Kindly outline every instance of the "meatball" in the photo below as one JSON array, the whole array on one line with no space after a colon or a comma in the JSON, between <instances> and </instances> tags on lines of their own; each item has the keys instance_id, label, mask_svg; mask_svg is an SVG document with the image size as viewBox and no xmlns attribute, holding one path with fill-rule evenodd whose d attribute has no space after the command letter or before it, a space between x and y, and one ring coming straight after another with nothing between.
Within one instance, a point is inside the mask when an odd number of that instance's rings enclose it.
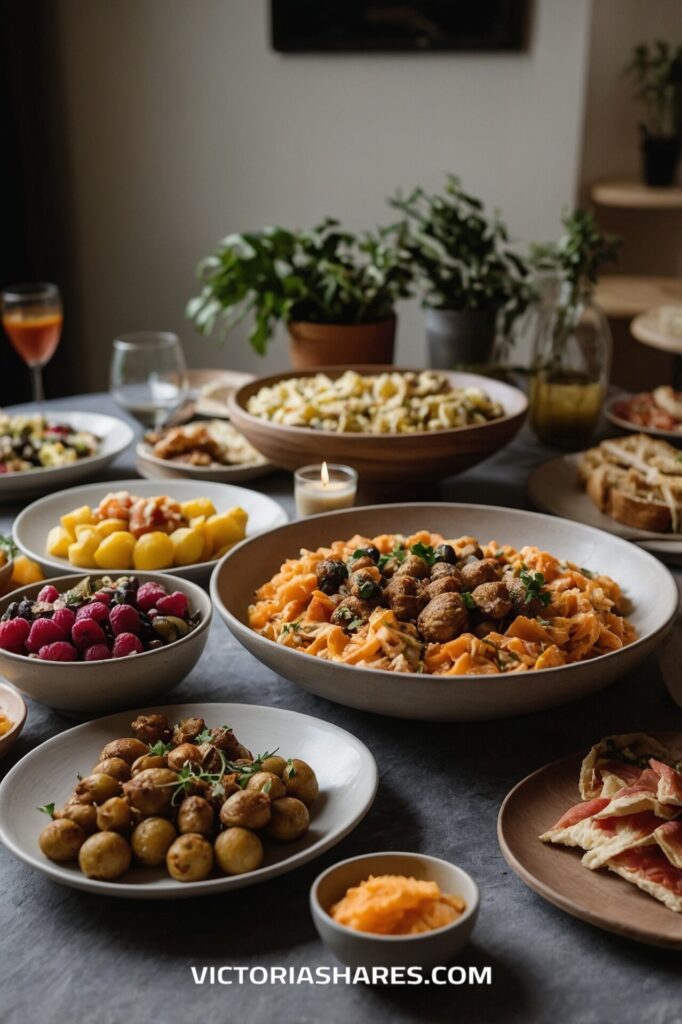
<instances>
[{"instance_id":1,"label":"meatball","mask_svg":"<svg viewBox=\"0 0 682 1024\"><path fill-rule=\"evenodd\" d=\"M233 761L245 757L252 758L251 752L239 742L232 729L228 726L224 726L210 731L210 741L212 745L223 752L227 759Z\"/></svg>"},{"instance_id":2,"label":"meatball","mask_svg":"<svg viewBox=\"0 0 682 1024\"><path fill-rule=\"evenodd\" d=\"M396 573L385 589L384 594L389 606L397 618L404 621L416 619L428 599L423 582L415 577Z\"/></svg>"},{"instance_id":3,"label":"meatball","mask_svg":"<svg viewBox=\"0 0 682 1024\"><path fill-rule=\"evenodd\" d=\"M432 579L427 585L426 590L429 600L443 593L453 593L461 591L461 585L457 577L450 575L444 575L436 579Z\"/></svg>"},{"instance_id":4,"label":"meatball","mask_svg":"<svg viewBox=\"0 0 682 1024\"><path fill-rule=\"evenodd\" d=\"M404 575L409 576L419 579L424 579L430 576L430 567L424 559L417 555L410 553L409 552L396 570L394 576Z\"/></svg>"},{"instance_id":5,"label":"meatball","mask_svg":"<svg viewBox=\"0 0 682 1024\"><path fill-rule=\"evenodd\" d=\"M474 542L463 545L457 553L459 565L463 565L472 559L479 560L484 559L483 551L477 543Z\"/></svg>"},{"instance_id":6,"label":"meatball","mask_svg":"<svg viewBox=\"0 0 682 1024\"><path fill-rule=\"evenodd\" d=\"M107 831L96 833L86 839L79 851L79 865L83 873L90 878L109 881L114 880L122 875L130 865L132 857L132 851L128 842L119 834L115 832Z\"/></svg>"},{"instance_id":7,"label":"meatball","mask_svg":"<svg viewBox=\"0 0 682 1024\"><path fill-rule=\"evenodd\" d=\"M203 718L197 717L193 717L182 720L176 724L173 730L173 742L178 746L185 743L192 743L196 738L205 728L205 722Z\"/></svg>"},{"instance_id":8,"label":"meatball","mask_svg":"<svg viewBox=\"0 0 682 1024\"><path fill-rule=\"evenodd\" d=\"M139 715L131 724L132 731L137 738L148 745L154 745L157 741L162 741L166 743L171 739L172 731L169 722L165 715L161 714Z\"/></svg>"},{"instance_id":9,"label":"meatball","mask_svg":"<svg viewBox=\"0 0 682 1024\"><path fill-rule=\"evenodd\" d=\"M131 806L145 816L161 816L168 815L171 810L171 803L175 787L179 781L177 773L169 769L148 769L139 773L123 785L124 794L128 799Z\"/></svg>"},{"instance_id":10,"label":"meatball","mask_svg":"<svg viewBox=\"0 0 682 1024\"><path fill-rule=\"evenodd\" d=\"M509 592L504 582L499 581L480 584L473 590L471 595L480 612L494 620L500 620L511 614L513 607Z\"/></svg>"},{"instance_id":11,"label":"meatball","mask_svg":"<svg viewBox=\"0 0 682 1024\"><path fill-rule=\"evenodd\" d=\"M371 568L364 568L352 573L349 579L349 586L350 594L354 597L375 605L381 602L381 589L380 585L381 577L379 571L376 567L372 566Z\"/></svg>"},{"instance_id":12,"label":"meatball","mask_svg":"<svg viewBox=\"0 0 682 1024\"><path fill-rule=\"evenodd\" d=\"M255 870L261 865L263 858L263 847L259 837L247 829L232 827L220 833L216 839L214 846L215 857L219 867L226 874L231 875L244 873Z\"/></svg>"},{"instance_id":13,"label":"meatball","mask_svg":"<svg viewBox=\"0 0 682 1024\"><path fill-rule=\"evenodd\" d=\"M288 762L282 777L288 796L297 798L307 806L312 805L319 793L319 785L314 771L307 763L297 758L292 758ZM277 798L271 795L272 800Z\"/></svg>"},{"instance_id":14,"label":"meatball","mask_svg":"<svg viewBox=\"0 0 682 1024\"><path fill-rule=\"evenodd\" d=\"M309 826L309 811L303 802L296 798L289 796L276 801L272 805L272 815L267 828L267 832L270 838L278 842L293 842L305 834Z\"/></svg>"},{"instance_id":15,"label":"meatball","mask_svg":"<svg viewBox=\"0 0 682 1024\"><path fill-rule=\"evenodd\" d=\"M455 566L445 562L436 562L431 570L431 582L447 577L451 577L460 582L460 570Z\"/></svg>"},{"instance_id":16,"label":"meatball","mask_svg":"<svg viewBox=\"0 0 682 1024\"><path fill-rule=\"evenodd\" d=\"M138 758L148 753L148 745L135 738L123 738L112 741L105 746L100 754L100 761L112 758L120 758L130 765Z\"/></svg>"},{"instance_id":17,"label":"meatball","mask_svg":"<svg viewBox=\"0 0 682 1024\"><path fill-rule=\"evenodd\" d=\"M100 804L112 797L119 795L121 791L121 783L111 776L104 773L94 773L79 781L74 792L75 799L79 802L87 804Z\"/></svg>"},{"instance_id":18,"label":"meatball","mask_svg":"<svg viewBox=\"0 0 682 1024\"><path fill-rule=\"evenodd\" d=\"M180 833L195 833L208 835L212 832L214 823L214 811L208 801L198 796L188 796L182 802L178 811L177 826Z\"/></svg>"},{"instance_id":19,"label":"meatball","mask_svg":"<svg viewBox=\"0 0 682 1024\"><path fill-rule=\"evenodd\" d=\"M468 614L460 595L456 593L446 593L433 598L420 613L417 623L418 630L427 642L443 643L455 638L467 629L469 620Z\"/></svg>"},{"instance_id":20,"label":"meatball","mask_svg":"<svg viewBox=\"0 0 682 1024\"><path fill-rule=\"evenodd\" d=\"M532 597L528 600L528 591L526 586L520 578L516 576L511 572L506 572L503 580L510 596L514 611L529 617L534 617L542 615L545 606L542 600L537 597Z\"/></svg>"},{"instance_id":21,"label":"meatball","mask_svg":"<svg viewBox=\"0 0 682 1024\"><path fill-rule=\"evenodd\" d=\"M178 837L169 848L166 858L166 863L169 874L175 879L183 882L198 881L207 878L213 868L213 847L204 837L195 833L187 833Z\"/></svg>"},{"instance_id":22,"label":"meatball","mask_svg":"<svg viewBox=\"0 0 682 1024\"><path fill-rule=\"evenodd\" d=\"M147 867L155 867L164 864L168 850L177 837L177 833L173 824L166 819L155 817L149 817L140 822L133 831L131 841L133 852L136 860L141 864Z\"/></svg>"},{"instance_id":23,"label":"meatball","mask_svg":"<svg viewBox=\"0 0 682 1024\"><path fill-rule=\"evenodd\" d=\"M270 771L260 771L253 774L249 779L246 786L246 790L252 790L263 791L273 801L281 798L287 795L284 779Z\"/></svg>"},{"instance_id":24,"label":"meatball","mask_svg":"<svg viewBox=\"0 0 682 1024\"><path fill-rule=\"evenodd\" d=\"M198 747L192 743L186 742L181 744L167 754L167 766L173 771L179 771L185 763L190 762L200 765L202 761L202 756Z\"/></svg>"},{"instance_id":25,"label":"meatball","mask_svg":"<svg viewBox=\"0 0 682 1024\"><path fill-rule=\"evenodd\" d=\"M131 768L126 761L118 757L113 757L99 761L97 765L93 768L93 774L101 773L109 775L121 782L126 781L130 778L131 772Z\"/></svg>"},{"instance_id":26,"label":"meatball","mask_svg":"<svg viewBox=\"0 0 682 1024\"><path fill-rule=\"evenodd\" d=\"M60 818L49 823L41 832L39 838L39 846L44 855L55 862L68 862L77 859L80 848L87 839L86 832L73 821L68 818Z\"/></svg>"},{"instance_id":27,"label":"meatball","mask_svg":"<svg viewBox=\"0 0 682 1024\"><path fill-rule=\"evenodd\" d=\"M223 759L224 755L211 743L203 743L197 747L200 757L200 763L203 769L212 773L219 773L223 767Z\"/></svg>"},{"instance_id":28,"label":"meatball","mask_svg":"<svg viewBox=\"0 0 682 1024\"><path fill-rule=\"evenodd\" d=\"M348 577L348 569L343 561L329 558L320 561L316 568L316 572L318 584L318 589L327 595L331 595L338 592L339 588Z\"/></svg>"},{"instance_id":29,"label":"meatball","mask_svg":"<svg viewBox=\"0 0 682 1024\"><path fill-rule=\"evenodd\" d=\"M348 563L352 572L365 568L372 568L376 563L369 555L363 554L356 557L352 556Z\"/></svg>"},{"instance_id":30,"label":"meatball","mask_svg":"<svg viewBox=\"0 0 682 1024\"><path fill-rule=\"evenodd\" d=\"M331 623L335 625L339 625L347 631L355 631L348 629L349 625L357 620L364 622L368 621L372 610L369 604L358 597L351 596L343 599L335 609L331 617Z\"/></svg>"},{"instance_id":31,"label":"meatball","mask_svg":"<svg viewBox=\"0 0 682 1024\"><path fill-rule=\"evenodd\" d=\"M381 556L381 553L375 545L369 545L356 549L352 554L349 560L349 564L352 571L359 568L378 564Z\"/></svg>"},{"instance_id":32,"label":"meatball","mask_svg":"<svg viewBox=\"0 0 682 1024\"><path fill-rule=\"evenodd\" d=\"M460 571L462 589L472 592L477 587L481 585L499 580L500 576L500 570L498 562L493 559L483 559L472 561L463 566Z\"/></svg>"},{"instance_id":33,"label":"meatball","mask_svg":"<svg viewBox=\"0 0 682 1024\"><path fill-rule=\"evenodd\" d=\"M220 811L220 821L226 827L234 826L253 829L260 828L266 825L270 819L271 813L271 801L266 793L258 790L246 789L235 793L224 802Z\"/></svg>"},{"instance_id":34,"label":"meatball","mask_svg":"<svg viewBox=\"0 0 682 1024\"><path fill-rule=\"evenodd\" d=\"M102 831L125 831L131 826L132 820L131 809L126 797L112 797L97 808L96 815L97 827Z\"/></svg>"}]
</instances>

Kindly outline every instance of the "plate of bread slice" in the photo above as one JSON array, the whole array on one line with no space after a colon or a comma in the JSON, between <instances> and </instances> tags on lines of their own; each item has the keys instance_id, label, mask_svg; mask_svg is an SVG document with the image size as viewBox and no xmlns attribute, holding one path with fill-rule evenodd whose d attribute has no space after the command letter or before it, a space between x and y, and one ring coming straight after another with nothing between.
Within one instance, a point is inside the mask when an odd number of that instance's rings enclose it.
<instances>
[{"instance_id":1,"label":"plate of bread slice","mask_svg":"<svg viewBox=\"0 0 682 1024\"><path fill-rule=\"evenodd\" d=\"M607 439L587 451L560 456L543 464L532 473L528 483L529 496L534 505L542 510L591 525L638 543L655 553L673 558L682 557L682 452L665 441L642 433Z\"/></svg>"}]
</instances>

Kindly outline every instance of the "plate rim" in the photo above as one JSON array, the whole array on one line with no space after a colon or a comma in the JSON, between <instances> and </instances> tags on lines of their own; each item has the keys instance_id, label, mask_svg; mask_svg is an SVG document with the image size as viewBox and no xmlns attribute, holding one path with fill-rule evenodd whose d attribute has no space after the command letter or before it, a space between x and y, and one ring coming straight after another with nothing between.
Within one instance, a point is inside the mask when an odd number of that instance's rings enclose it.
<instances>
[{"instance_id":1,"label":"plate rim","mask_svg":"<svg viewBox=\"0 0 682 1024\"><path fill-rule=\"evenodd\" d=\"M675 440L682 445L682 429L678 432L661 430L657 428L642 426L623 419L613 412L613 406L618 402L635 396L635 392L623 391L611 397L607 402L604 409L604 413L608 421L615 426L629 433L643 433L647 435L671 441Z\"/></svg>"},{"instance_id":2,"label":"plate rim","mask_svg":"<svg viewBox=\"0 0 682 1024\"><path fill-rule=\"evenodd\" d=\"M205 482L230 482L228 481L212 481L208 479L208 474L212 472L229 472L254 471L259 470L268 471L275 468L273 463L263 457L264 462L253 462L237 464L190 467L194 472L207 474ZM148 443L142 438L136 444L135 452L137 457L163 469L171 469L177 472L182 472L186 467L182 464L174 463L170 460L166 460L154 455ZM197 475L193 479L202 480L201 476Z\"/></svg>"},{"instance_id":3,"label":"plate rim","mask_svg":"<svg viewBox=\"0 0 682 1024\"><path fill-rule=\"evenodd\" d=\"M110 490L126 490L156 482L152 479L139 477L121 480L97 481L81 484L37 497L22 509L12 523L12 537L20 551L28 557L42 565L64 570L63 575L68 575L75 568L67 561L48 554L33 551L21 541L17 533L17 525L23 524L37 504L71 493L98 487ZM236 484L217 481L205 481L203 486L237 488L243 491L249 491L277 508L276 520L283 516L283 521L256 531L245 539L251 539L262 533L287 525L289 521L287 512L280 503L269 495ZM206 571L216 564L215 559L202 562L196 562L186 566L176 566L155 571L177 575L188 570ZM164 485L184 485L194 483L189 479L175 480L159 478L158 482L162 490ZM82 569L84 573L104 571L95 566Z\"/></svg>"},{"instance_id":4,"label":"plate rim","mask_svg":"<svg viewBox=\"0 0 682 1024\"><path fill-rule=\"evenodd\" d=\"M373 805L378 788L379 777L377 763L369 747L351 732L325 719L284 708L235 702L218 702L196 701L182 704L137 708L98 717L64 730L38 744L15 764L0 783L0 841L17 858L57 883L99 895L136 899L169 899L208 895L251 886L296 869L321 855L344 839L365 817ZM349 742L360 755L363 765L363 773L371 773L368 795L363 804L345 823L317 841L308 848L278 862L241 875L225 876L187 883L176 882L177 887L151 890L146 883L137 884L89 879L80 872L68 878L62 877L60 866L48 860L42 861L19 845L7 834L5 822L14 780L27 765L41 758L47 750L58 744L64 736L90 729L95 723L105 724L109 720L129 715L133 718L140 714L167 713L173 708L195 710L220 707L261 712L277 717L282 715L322 724L325 729Z\"/></svg>"},{"instance_id":5,"label":"plate rim","mask_svg":"<svg viewBox=\"0 0 682 1024\"><path fill-rule=\"evenodd\" d=\"M650 931L639 928L635 925L610 925L596 912L591 911L589 906L583 907L536 877L515 855L507 841L503 818L508 814L510 805L524 787L539 776L558 770L562 767L574 766L577 780L579 767L586 754L579 751L574 752L549 762L529 773L515 784L506 794L499 808L496 825L496 832L499 848L507 864L526 886L550 903L571 916L584 921L602 930L645 944L665 948L682 949L682 936L671 941L657 939ZM671 921L676 920L676 916L673 911L668 911L671 915ZM647 894L641 893L644 899L654 899ZM606 880L612 880L607 876L602 876ZM654 734L660 735L660 731L656 730Z\"/></svg>"},{"instance_id":6,"label":"plate rim","mask_svg":"<svg viewBox=\"0 0 682 1024\"><path fill-rule=\"evenodd\" d=\"M525 674L543 680L547 675L568 670L574 670L581 665L612 660L624 651L632 651L664 634L675 620L682 599L675 580L669 570L651 552L637 546L638 555L643 554L654 565L665 574L673 605L668 615L656 628L637 638L625 647L610 651L594 659L537 670ZM354 507L350 509L322 513L307 517L305 521L320 520L362 510L366 512L382 509L418 508L471 509L484 511L493 510L501 514L539 517L554 523L566 523L598 535L604 533L597 527L541 512L473 503L435 502L412 502L408 503L380 504ZM256 534L239 542L216 563L211 574L209 589L211 599L223 621L234 621L238 628L251 629L248 625L240 621L223 602L218 590L217 580L224 564L243 547L257 539L262 535ZM429 674L428 681L450 682L468 680L476 681L476 676L460 675L434 676ZM370 672L395 681L396 673L390 670L373 668ZM353 673L360 671L356 666L333 661L334 667ZM413 681L424 677L418 672L399 673L400 677ZM266 532L271 533L298 525L300 521L294 520ZM617 535L609 534L615 541L631 547L631 542ZM304 652L291 647L290 654L302 657L311 657ZM274 642L252 631L259 639L277 646ZM230 627L231 631L239 641L239 635Z\"/></svg>"}]
</instances>

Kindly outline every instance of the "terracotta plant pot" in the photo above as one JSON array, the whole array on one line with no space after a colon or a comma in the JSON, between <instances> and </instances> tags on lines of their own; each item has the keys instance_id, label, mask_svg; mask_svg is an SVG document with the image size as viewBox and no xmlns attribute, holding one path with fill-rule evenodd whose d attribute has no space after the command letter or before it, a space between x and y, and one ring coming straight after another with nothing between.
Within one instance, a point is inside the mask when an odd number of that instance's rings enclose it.
<instances>
[{"instance_id":1,"label":"terracotta plant pot","mask_svg":"<svg viewBox=\"0 0 682 1024\"><path fill-rule=\"evenodd\" d=\"M355 325L341 325L306 322L290 322L288 326L290 339L290 357L293 368L297 370L313 369L318 367L360 364L389 364L393 362L397 318L394 316L382 321Z\"/></svg>"}]
</instances>

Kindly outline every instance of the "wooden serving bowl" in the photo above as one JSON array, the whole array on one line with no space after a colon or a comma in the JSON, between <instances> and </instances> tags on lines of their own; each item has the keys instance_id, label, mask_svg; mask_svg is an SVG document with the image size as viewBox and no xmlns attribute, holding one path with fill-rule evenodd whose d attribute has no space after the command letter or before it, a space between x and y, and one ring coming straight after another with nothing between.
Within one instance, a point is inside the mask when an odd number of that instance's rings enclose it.
<instances>
[{"instance_id":1,"label":"wooden serving bowl","mask_svg":"<svg viewBox=\"0 0 682 1024\"><path fill-rule=\"evenodd\" d=\"M415 434L374 434L340 433L276 424L247 412L248 400L262 388L293 377L309 377L321 372L335 379L350 369L362 374L375 374L383 372L407 372L407 368L368 365L332 367L306 371L291 371L253 380L228 397L228 406L232 422L267 459L276 465L292 470L306 464L325 461L351 465L362 479L374 481L431 480L458 473L482 461L505 446L519 430L527 411L527 399L519 389L494 379L474 374L442 371L457 387L478 387L503 406L506 415L484 424Z\"/></svg>"}]
</instances>

